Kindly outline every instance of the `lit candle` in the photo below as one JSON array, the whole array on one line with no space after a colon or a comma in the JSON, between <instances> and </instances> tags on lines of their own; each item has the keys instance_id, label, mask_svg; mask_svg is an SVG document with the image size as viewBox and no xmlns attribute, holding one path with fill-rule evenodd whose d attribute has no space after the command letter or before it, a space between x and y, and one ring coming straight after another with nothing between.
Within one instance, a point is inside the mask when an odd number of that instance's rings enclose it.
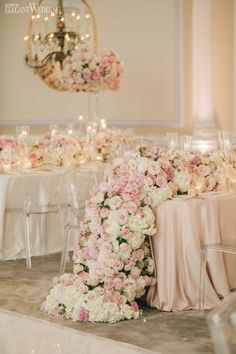
<instances>
[{"instance_id":1,"label":"lit candle","mask_svg":"<svg viewBox=\"0 0 236 354\"><path fill-rule=\"evenodd\" d=\"M201 141L198 146L199 151L203 153L204 153L209 150L209 146L210 147L208 143L204 141Z\"/></svg>"},{"instance_id":2,"label":"lit candle","mask_svg":"<svg viewBox=\"0 0 236 354\"><path fill-rule=\"evenodd\" d=\"M9 172L11 169L11 162L4 162L3 165L3 171L5 172Z\"/></svg>"},{"instance_id":3,"label":"lit candle","mask_svg":"<svg viewBox=\"0 0 236 354\"><path fill-rule=\"evenodd\" d=\"M50 125L49 130L50 128L50 132L51 138L54 138L58 133L58 125Z\"/></svg>"},{"instance_id":4,"label":"lit candle","mask_svg":"<svg viewBox=\"0 0 236 354\"><path fill-rule=\"evenodd\" d=\"M84 124L85 120L83 115L79 115L77 119L78 121L78 128L79 132L81 135L85 133L85 128Z\"/></svg>"},{"instance_id":5,"label":"lit candle","mask_svg":"<svg viewBox=\"0 0 236 354\"><path fill-rule=\"evenodd\" d=\"M25 169L29 169L32 168L32 164L31 161L27 160L24 162L24 167Z\"/></svg>"},{"instance_id":6,"label":"lit candle","mask_svg":"<svg viewBox=\"0 0 236 354\"><path fill-rule=\"evenodd\" d=\"M100 129L103 130L107 128L106 120L105 119L101 119L100 122Z\"/></svg>"},{"instance_id":7,"label":"lit candle","mask_svg":"<svg viewBox=\"0 0 236 354\"><path fill-rule=\"evenodd\" d=\"M66 130L68 135L73 135L74 133L74 124L68 124Z\"/></svg>"},{"instance_id":8,"label":"lit candle","mask_svg":"<svg viewBox=\"0 0 236 354\"><path fill-rule=\"evenodd\" d=\"M93 126L89 125L87 127L87 139L89 143L91 141L92 133L92 127Z\"/></svg>"}]
</instances>

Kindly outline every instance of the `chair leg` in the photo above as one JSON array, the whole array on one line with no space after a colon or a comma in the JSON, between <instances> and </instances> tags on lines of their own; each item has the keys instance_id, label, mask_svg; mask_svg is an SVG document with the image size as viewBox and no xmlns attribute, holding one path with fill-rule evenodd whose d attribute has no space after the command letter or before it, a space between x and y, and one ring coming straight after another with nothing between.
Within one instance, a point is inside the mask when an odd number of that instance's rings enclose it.
<instances>
[{"instance_id":1,"label":"chair leg","mask_svg":"<svg viewBox=\"0 0 236 354\"><path fill-rule=\"evenodd\" d=\"M25 221L26 222L25 227L25 246L26 260L26 264L27 268L31 268L32 267L31 260L30 243L30 225L29 214L26 214L25 217L26 218Z\"/></svg>"},{"instance_id":2,"label":"chair leg","mask_svg":"<svg viewBox=\"0 0 236 354\"><path fill-rule=\"evenodd\" d=\"M69 236L70 228L70 224L67 224L64 229L64 242L62 250L60 266L59 274L61 275L64 274L65 270L65 265L68 252Z\"/></svg>"},{"instance_id":3,"label":"chair leg","mask_svg":"<svg viewBox=\"0 0 236 354\"><path fill-rule=\"evenodd\" d=\"M199 292L199 310L204 312L204 306L205 288L205 279L206 267L207 253L207 249L204 245L201 251L201 258L200 269L200 273Z\"/></svg>"}]
</instances>

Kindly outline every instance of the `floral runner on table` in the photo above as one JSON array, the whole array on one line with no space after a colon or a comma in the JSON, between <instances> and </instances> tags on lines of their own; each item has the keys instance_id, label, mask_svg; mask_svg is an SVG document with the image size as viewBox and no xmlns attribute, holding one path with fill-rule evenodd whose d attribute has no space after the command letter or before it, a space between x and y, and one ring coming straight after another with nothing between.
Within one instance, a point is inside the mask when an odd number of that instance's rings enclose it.
<instances>
[{"instance_id":1,"label":"floral runner on table","mask_svg":"<svg viewBox=\"0 0 236 354\"><path fill-rule=\"evenodd\" d=\"M90 160L106 161L112 158L119 153L122 149L126 149L126 145L128 141L127 137L122 132L106 128L97 131L91 142L85 137L60 133L53 135L49 132L48 132L41 136L29 136L26 141L18 141L15 137L7 136L0 136L0 173L2 172L22 170L26 168L31 168L38 167L46 163L50 163L59 166L75 166ZM9 165L7 171L5 171L4 166Z\"/></svg>"},{"instance_id":2,"label":"floral runner on table","mask_svg":"<svg viewBox=\"0 0 236 354\"><path fill-rule=\"evenodd\" d=\"M65 274L54 279L55 284L43 305L42 310L58 318L71 319L75 321L106 322L114 322L126 319L138 319L141 315L141 311L138 307L136 300L145 294L146 288L151 284L154 267L154 262L151 257L149 239L156 231L155 208L161 203L180 194L185 194L201 180L202 185L201 192L225 190L228 176L234 173L236 166L236 152L234 148L226 159L222 153L218 152L203 154L196 152L183 153L179 151L167 150L158 147L148 150L142 147L136 152L127 152L123 158L116 159L107 169L102 183L94 190L91 199L86 203L85 218L80 225L79 240L74 255L74 274Z\"/></svg>"}]
</instances>

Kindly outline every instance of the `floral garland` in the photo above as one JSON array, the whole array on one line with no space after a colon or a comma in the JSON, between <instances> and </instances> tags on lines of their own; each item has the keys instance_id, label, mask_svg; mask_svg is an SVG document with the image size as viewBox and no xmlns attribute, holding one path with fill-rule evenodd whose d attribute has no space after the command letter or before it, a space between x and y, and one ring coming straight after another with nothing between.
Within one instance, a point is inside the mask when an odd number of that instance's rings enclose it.
<instances>
[{"instance_id":1,"label":"floral garland","mask_svg":"<svg viewBox=\"0 0 236 354\"><path fill-rule=\"evenodd\" d=\"M94 192L92 198L87 202L84 221L80 223L80 239L74 254L74 274L65 274L54 279L55 284L43 305L42 309L49 314L61 318L70 318L75 321L108 322L114 322L126 319L138 319L141 314L136 299L144 295L147 287L151 284L154 264L151 257L148 238L156 232L154 208L166 200L180 194L186 193L196 178L202 178L204 182L203 191L221 190L225 188L226 179L225 172L226 165L223 156L219 153L204 154L191 152L186 156L183 152L175 151L169 151L159 148L148 150L142 148L139 152L129 152L122 158L115 160L106 170L104 180ZM235 168L236 154L233 150L230 161L230 168Z\"/></svg>"},{"instance_id":2,"label":"floral garland","mask_svg":"<svg viewBox=\"0 0 236 354\"><path fill-rule=\"evenodd\" d=\"M0 163L5 161L9 161L13 163L15 163L17 160L21 150L21 147L16 138L9 136L1 136L0 139Z\"/></svg>"},{"instance_id":3,"label":"floral garland","mask_svg":"<svg viewBox=\"0 0 236 354\"><path fill-rule=\"evenodd\" d=\"M109 50L92 51L86 50L78 50L73 52L63 60L63 65L61 82L63 89L72 91L95 92L108 89L113 90L118 90L120 86L120 80L123 68L117 56L113 51Z\"/></svg>"},{"instance_id":4,"label":"floral garland","mask_svg":"<svg viewBox=\"0 0 236 354\"><path fill-rule=\"evenodd\" d=\"M48 152L50 156L51 161L55 162L57 165L62 166L68 163L74 162L75 163L78 156L82 155L82 146L78 140L74 137L70 135L64 134L60 134L56 135L53 137L50 136L50 132L45 135L45 139L48 139L48 142L46 144Z\"/></svg>"},{"instance_id":5,"label":"floral garland","mask_svg":"<svg viewBox=\"0 0 236 354\"><path fill-rule=\"evenodd\" d=\"M93 143L97 153L102 154L103 158L103 161L106 161L115 153L119 152L120 148L121 150L127 142L128 140L126 136L118 131L113 129L106 128L98 131L94 138Z\"/></svg>"}]
</instances>

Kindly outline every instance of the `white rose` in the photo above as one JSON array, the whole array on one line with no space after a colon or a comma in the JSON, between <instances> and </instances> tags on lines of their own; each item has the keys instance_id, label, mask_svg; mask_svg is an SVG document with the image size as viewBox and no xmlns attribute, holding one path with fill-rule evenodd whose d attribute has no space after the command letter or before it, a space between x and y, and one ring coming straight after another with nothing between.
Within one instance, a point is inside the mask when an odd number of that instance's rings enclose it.
<instances>
[{"instance_id":1,"label":"white rose","mask_svg":"<svg viewBox=\"0 0 236 354\"><path fill-rule=\"evenodd\" d=\"M99 191L98 191L95 196L91 198L91 201L94 203L99 204L103 202L104 202L104 196L105 196L103 192Z\"/></svg>"},{"instance_id":2,"label":"white rose","mask_svg":"<svg viewBox=\"0 0 236 354\"><path fill-rule=\"evenodd\" d=\"M139 159L138 166L138 172L144 173L144 172L148 170L148 166L150 162L150 160L148 158L142 157Z\"/></svg>"},{"instance_id":3,"label":"white rose","mask_svg":"<svg viewBox=\"0 0 236 354\"><path fill-rule=\"evenodd\" d=\"M177 185L180 192L186 192L188 189L191 179L191 175L186 171L178 171L175 175L173 182Z\"/></svg>"}]
</instances>

